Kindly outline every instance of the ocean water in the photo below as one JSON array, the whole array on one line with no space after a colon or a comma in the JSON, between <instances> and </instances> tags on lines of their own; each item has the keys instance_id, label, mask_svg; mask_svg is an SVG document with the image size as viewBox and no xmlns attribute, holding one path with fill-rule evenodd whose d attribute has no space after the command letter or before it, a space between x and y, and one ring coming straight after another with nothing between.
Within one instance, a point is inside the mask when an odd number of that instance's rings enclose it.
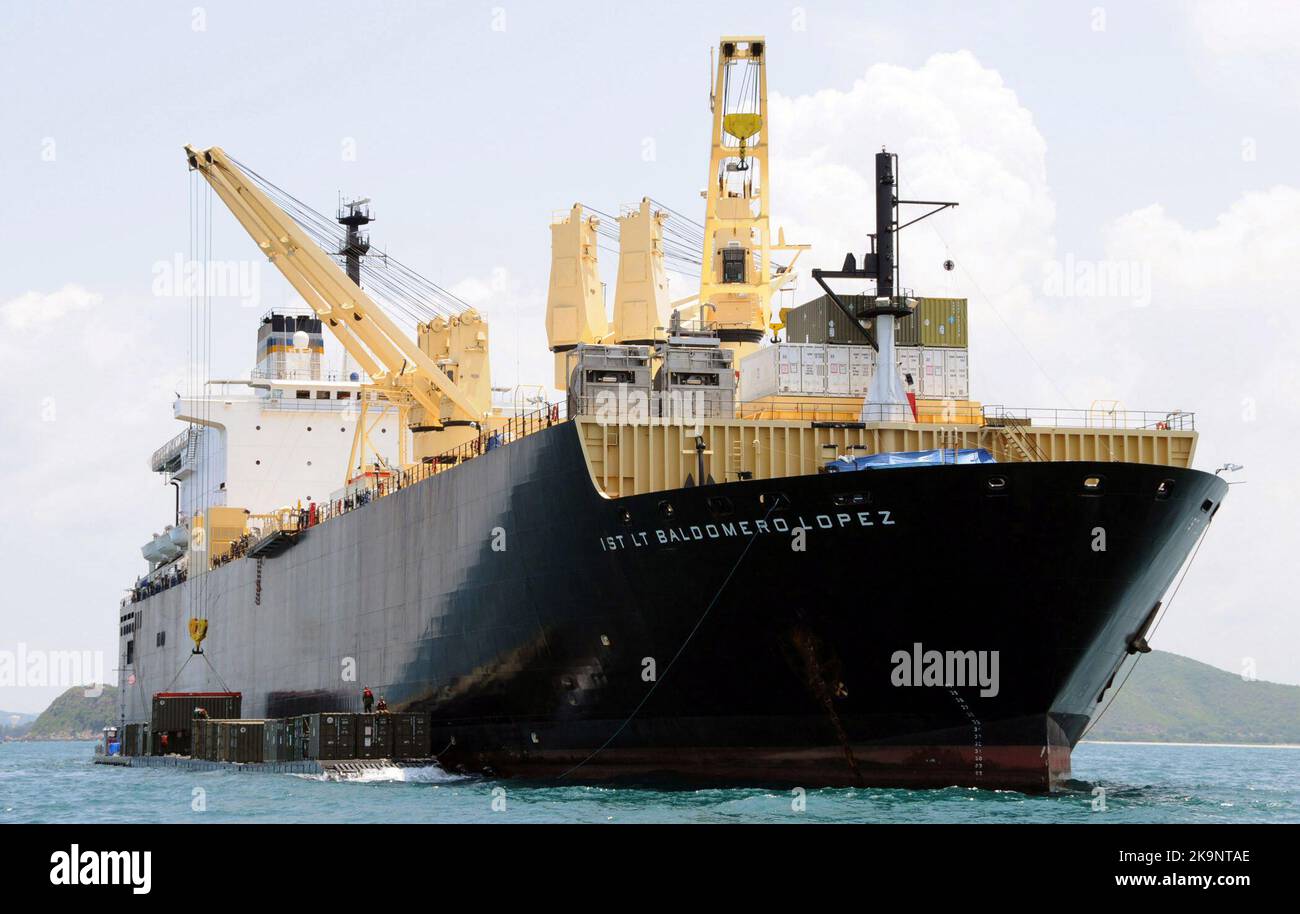
<instances>
[{"instance_id":1,"label":"ocean water","mask_svg":"<svg viewBox=\"0 0 1300 914\"><path fill-rule=\"evenodd\" d=\"M806 791L806 809L796 812L791 791L743 788L688 790L532 784L450 776L436 768L393 771L357 781L327 781L307 776L184 771L92 765L92 743L0 743L0 822L370 822L393 823L501 822L522 823L575 822L597 823L732 822L745 823L840 822L961 823L1007 822L1170 823L1195 822L1300 822L1300 748L1083 743L1074 751L1072 790L1050 796L958 788L918 791L891 789L826 789ZM1104 796L1105 810L1093 809Z\"/></svg>"}]
</instances>

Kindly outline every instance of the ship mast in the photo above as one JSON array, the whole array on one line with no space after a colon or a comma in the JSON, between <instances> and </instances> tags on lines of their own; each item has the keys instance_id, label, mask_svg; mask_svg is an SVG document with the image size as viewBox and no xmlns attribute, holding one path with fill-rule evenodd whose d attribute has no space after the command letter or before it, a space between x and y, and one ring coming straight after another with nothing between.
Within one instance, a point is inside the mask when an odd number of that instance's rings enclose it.
<instances>
[{"instance_id":1,"label":"ship mast","mask_svg":"<svg viewBox=\"0 0 1300 914\"><path fill-rule=\"evenodd\" d=\"M362 285L361 280L361 257L367 254L370 248L369 235L361 233L361 228L374 221L369 208L370 198L360 198L341 203L336 215L336 221L346 227L346 235L340 246L338 253L344 258L346 274L359 289ZM348 379L350 372L349 356L345 347L342 358L342 379Z\"/></svg>"},{"instance_id":2,"label":"ship mast","mask_svg":"<svg viewBox=\"0 0 1300 914\"><path fill-rule=\"evenodd\" d=\"M895 321L911 314L917 303L908 290L900 287L897 237L900 230L959 203L947 201L899 200L897 194L897 155L883 148L875 157L875 230L870 236L873 249L863 254L860 269L853 253L848 253L840 270L831 271L814 268L810 274L831 300L854 324L862 329L870 343L878 351L877 368L863 405L863 421L915 419L915 411L909 400L895 361ZM873 279L877 282L874 296L868 295L868 303L855 309L846 304L826 282L828 278ZM930 210L904 223L899 222L898 210L901 205L929 206ZM874 318L875 333L870 327Z\"/></svg>"}]
</instances>

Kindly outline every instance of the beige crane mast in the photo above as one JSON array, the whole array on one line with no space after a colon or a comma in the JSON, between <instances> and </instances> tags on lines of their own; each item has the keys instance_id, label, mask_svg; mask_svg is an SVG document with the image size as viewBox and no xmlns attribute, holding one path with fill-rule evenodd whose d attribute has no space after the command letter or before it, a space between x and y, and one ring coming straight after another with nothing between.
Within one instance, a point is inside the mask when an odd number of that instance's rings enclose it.
<instances>
[{"instance_id":1,"label":"beige crane mast","mask_svg":"<svg viewBox=\"0 0 1300 914\"><path fill-rule=\"evenodd\" d=\"M608 336L609 330L599 271L597 244L598 216L584 216L583 206L576 202L567 214L558 215L551 223L552 255L547 304L546 325L549 347L555 355L554 387L563 392L568 388L567 366L568 353L579 344L601 342Z\"/></svg>"},{"instance_id":2,"label":"beige crane mast","mask_svg":"<svg viewBox=\"0 0 1300 914\"><path fill-rule=\"evenodd\" d=\"M620 344L652 344L666 325L669 300L663 249L663 226L668 214L652 209L650 198L643 198L638 207L620 215L618 219L619 249L619 264L612 329L613 340Z\"/></svg>"},{"instance_id":3,"label":"beige crane mast","mask_svg":"<svg viewBox=\"0 0 1300 914\"><path fill-rule=\"evenodd\" d=\"M424 460L478 436L490 413L490 385L487 375L487 326L473 310L452 320L468 329L472 342L464 351L476 362L472 386L465 388L442 369L461 359L443 343L441 330L424 329L420 336L435 354L413 341L332 259L217 146L203 151L187 145L185 151L190 168L200 173L262 251L335 336L370 379L369 388L396 405L413 437L414 458ZM463 334L456 345L466 344Z\"/></svg>"}]
</instances>

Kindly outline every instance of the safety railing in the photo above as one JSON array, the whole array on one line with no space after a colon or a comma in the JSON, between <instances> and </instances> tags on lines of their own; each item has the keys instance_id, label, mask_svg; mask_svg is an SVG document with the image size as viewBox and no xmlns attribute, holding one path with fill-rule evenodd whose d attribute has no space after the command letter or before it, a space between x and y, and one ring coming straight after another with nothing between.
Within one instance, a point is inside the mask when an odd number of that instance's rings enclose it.
<instances>
[{"instance_id":1,"label":"safety railing","mask_svg":"<svg viewBox=\"0 0 1300 914\"><path fill-rule=\"evenodd\" d=\"M349 493L340 498L289 512L293 516L294 530L301 530L354 510L467 462L486 453L567 421L569 417L566 404L555 403L497 422L466 443L428 458L420 463L402 470L376 466L372 478L363 484L353 484Z\"/></svg>"},{"instance_id":2,"label":"safety railing","mask_svg":"<svg viewBox=\"0 0 1300 914\"><path fill-rule=\"evenodd\" d=\"M973 404L941 400L918 400L916 419L907 405L866 402L847 395L837 401L830 395L811 400L774 396L756 400L735 402L705 393L706 389L675 391L608 390L582 397L569 397L569 412L605 424L688 425L707 420L730 419L830 422L921 422L925 424L1000 426L1006 425L1095 429L1195 430L1195 416L1191 412L1106 409L1031 408Z\"/></svg>"},{"instance_id":3,"label":"safety railing","mask_svg":"<svg viewBox=\"0 0 1300 914\"><path fill-rule=\"evenodd\" d=\"M151 470L159 472L173 461L181 457L186 451L192 439L198 437L199 429L191 424L155 451L152 455L150 461Z\"/></svg>"}]
</instances>

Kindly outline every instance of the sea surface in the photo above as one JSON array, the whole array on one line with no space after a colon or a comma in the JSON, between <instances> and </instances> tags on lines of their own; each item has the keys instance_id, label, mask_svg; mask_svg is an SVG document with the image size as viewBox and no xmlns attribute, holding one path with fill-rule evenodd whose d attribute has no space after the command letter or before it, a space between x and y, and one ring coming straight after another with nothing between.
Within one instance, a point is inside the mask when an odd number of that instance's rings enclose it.
<instances>
[{"instance_id":1,"label":"sea surface","mask_svg":"<svg viewBox=\"0 0 1300 914\"><path fill-rule=\"evenodd\" d=\"M1163 823L1202 822L1300 822L1300 748L1096 743L1083 743L1074 751L1072 789L1050 796L960 788L918 791L895 789L812 789L801 798L790 791L751 788L694 790L558 785L453 777L436 768L392 770L364 780L328 781L301 775L204 772L92 765L92 742L0 743L0 822L113 823L121 822L638 823L710 822L763 823L819 822L978 823L1014 822Z\"/></svg>"}]
</instances>

